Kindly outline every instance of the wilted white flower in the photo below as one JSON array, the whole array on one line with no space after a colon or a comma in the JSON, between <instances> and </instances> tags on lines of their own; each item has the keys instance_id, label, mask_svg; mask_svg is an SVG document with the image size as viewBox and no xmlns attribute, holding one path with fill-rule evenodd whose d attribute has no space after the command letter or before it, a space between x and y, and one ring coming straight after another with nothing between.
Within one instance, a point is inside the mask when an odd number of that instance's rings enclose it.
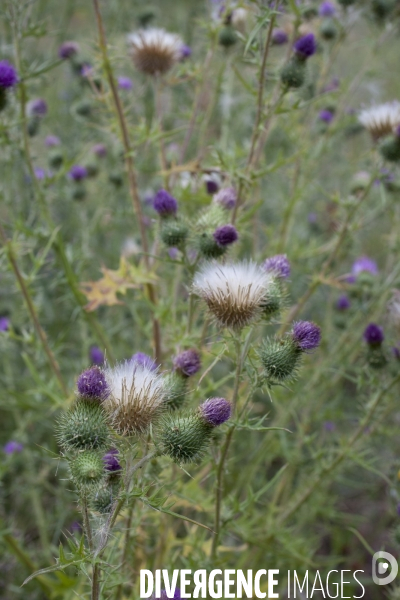
<instances>
[{"instance_id":1,"label":"wilted white flower","mask_svg":"<svg viewBox=\"0 0 400 600\"><path fill-rule=\"evenodd\" d=\"M104 405L111 416L113 425L119 433L127 435L144 433L160 411L165 400L167 391L164 376L146 365L139 364L134 361L126 361L112 368L107 367L105 371L106 378L110 391L110 395Z\"/></svg>"},{"instance_id":2,"label":"wilted white flower","mask_svg":"<svg viewBox=\"0 0 400 600\"><path fill-rule=\"evenodd\" d=\"M400 122L400 102L394 101L378 105L362 110L359 115L359 121L371 134L373 138L377 139L384 136L392 133L394 129Z\"/></svg>"},{"instance_id":3,"label":"wilted white flower","mask_svg":"<svg viewBox=\"0 0 400 600\"><path fill-rule=\"evenodd\" d=\"M232 17L231 20L233 27L243 33L245 32L248 16L248 11L244 8L238 7L240 8L235 8L232 13Z\"/></svg>"},{"instance_id":4,"label":"wilted white flower","mask_svg":"<svg viewBox=\"0 0 400 600\"><path fill-rule=\"evenodd\" d=\"M172 68L181 58L181 51L184 44L182 40L178 35L167 32L162 29L152 28L138 31L128 35L128 42L132 58L135 65L141 72L151 75L163 74Z\"/></svg>"},{"instance_id":5,"label":"wilted white flower","mask_svg":"<svg viewBox=\"0 0 400 600\"><path fill-rule=\"evenodd\" d=\"M261 315L268 297L269 288L273 285L273 277L258 265L250 260L242 262L222 265L214 262L207 263L196 273L193 284L194 292L200 296L206 303L209 309L222 325L233 328L242 328Z\"/></svg>"}]
</instances>

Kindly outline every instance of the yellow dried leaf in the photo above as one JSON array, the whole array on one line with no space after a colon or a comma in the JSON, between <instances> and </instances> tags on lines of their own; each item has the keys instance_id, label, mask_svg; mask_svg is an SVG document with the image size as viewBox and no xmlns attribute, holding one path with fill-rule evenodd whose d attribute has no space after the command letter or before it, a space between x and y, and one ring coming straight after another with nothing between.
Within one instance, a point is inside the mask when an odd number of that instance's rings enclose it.
<instances>
[{"instance_id":1,"label":"yellow dried leaf","mask_svg":"<svg viewBox=\"0 0 400 600\"><path fill-rule=\"evenodd\" d=\"M118 270L107 269L104 265L101 269L103 277L96 281L81 282L81 288L88 300L88 304L84 307L88 311L94 311L101 305L111 306L123 303L118 299L117 294L126 294L127 290L141 287L146 284L155 282L156 276L150 272L146 272L140 267L130 264L125 257L121 256Z\"/></svg>"}]
</instances>

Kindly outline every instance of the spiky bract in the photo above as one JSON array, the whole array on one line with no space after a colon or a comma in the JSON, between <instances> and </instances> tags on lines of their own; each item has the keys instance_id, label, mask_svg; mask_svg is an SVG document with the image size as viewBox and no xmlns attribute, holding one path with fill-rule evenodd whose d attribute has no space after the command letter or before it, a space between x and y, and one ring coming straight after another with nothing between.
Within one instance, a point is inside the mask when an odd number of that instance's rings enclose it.
<instances>
[{"instance_id":1,"label":"spiky bract","mask_svg":"<svg viewBox=\"0 0 400 600\"><path fill-rule=\"evenodd\" d=\"M182 376L175 372L171 373L167 376L167 388L168 390L165 401L167 407L173 410L180 408L185 402L186 396L188 389L187 378Z\"/></svg>"},{"instance_id":2,"label":"spiky bract","mask_svg":"<svg viewBox=\"0 0 400 600\"><path fill-rule=\"evenodd\" d=\"M72 476L78 486L84 486L97 484L105 477L105 469L101 453L95 450L87 450L80 453L70 461L70 468Z\"/></svg>"},{"instance_id":3,"label":"spiky bract","mask_svg":"<svg viewBox=\"0 0 400 600\"><path fill-rule=\"evenodd\" d=\"M57 434L60 445L67 450L96 449L104 449L108 446L110 439L110 434L106 414L102 406L95 402L83 399L78 399L70 410L64 413L59 421Z\"/></svg>"},{"instance_id":4,"label":"spiky bract","mask_svg":"<svg viewBox=\"0 0 400 600\"><path fill-rule=\"evenodd\" d=\"M188 416L180 416L170 415L164 419L159 432L158 441L161 454L167 455L173 460L178 463L194 462L200 459L208 445L213 431L213 426L202 419L199 412Z\"/></svg>"},{"instance_id":5,"label":"spiky bract","mask_svg":"<svg viewBox=\"0 0 400 600\"><path fill-rule=\"evenodd\" d=\"M301 357L301 350L288 338L279 340L277 339L267 339L263 347L260 352L260 359L267 379L272 382L281 382L288 379L293 378L299 365Z\"/></svg>"},{"instance_id":6,"label":"spiky bract","mask_svg":"<svg viewBox=\"0 0 400 600\"><path fill-rule=\"evenodd\" d=\"M182 221L173 219L169 219L168 221L163 222L161 229L161 238L164 244L168 247L181 247L185 242L187 238L188 234L188 228L186 224Z\"/></svg>"},{"instance_id":7,"label":"spiky bract","mask_svg":"<svg viewBox=\"0 0 400 600\"><path fill-rule=\"evenodd\" d=\"M105 406L111 417L113 426L122 435L144 434L150 425L158 415L163 406L168 392L165 377L154 370L150 369L145 365L140 365L129 360L112 368L107 368L105 372L107 381L111 392Z\"/></svg>"}]
</instances>

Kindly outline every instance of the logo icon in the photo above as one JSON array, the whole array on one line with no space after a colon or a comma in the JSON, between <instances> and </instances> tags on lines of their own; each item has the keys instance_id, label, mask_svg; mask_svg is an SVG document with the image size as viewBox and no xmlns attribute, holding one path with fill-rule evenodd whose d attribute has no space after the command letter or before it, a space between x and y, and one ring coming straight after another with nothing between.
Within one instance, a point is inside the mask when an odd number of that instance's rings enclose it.
<instances>
[{"instance_id":1,"label":"logo icon","mask_svg":"<svg viewBox=\"0 0 400 600\"><path fill-rule=\"evenodd\" d=\"M372 570L372 577L375 584L380 585L387 585L394 581L398 573L398 564L395 558L390 553L383 551L379 551L373 555Z\"/></svg>"}]
</instances>

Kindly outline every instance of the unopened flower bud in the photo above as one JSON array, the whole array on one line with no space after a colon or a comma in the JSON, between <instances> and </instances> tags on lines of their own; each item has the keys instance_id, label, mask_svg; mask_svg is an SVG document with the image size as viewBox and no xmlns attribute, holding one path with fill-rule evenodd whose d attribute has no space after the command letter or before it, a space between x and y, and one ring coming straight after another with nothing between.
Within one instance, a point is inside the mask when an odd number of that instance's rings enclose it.
<instances>
[{"instance_id":1,"label":"unopened flower bud","mask_svg":"<svg viewBox=\"0 0 400 600\"><path fill-rule=\"evenodd\" d=\"M62 415L57 428L57 435L60 445L67 450L74 450L106 448L109 443L110 438L110 434L106 415L102 406L95 402L84 399L78 399L72 408Z\"/></svg>"},{"instance_id":2,"label":"unopened flower bud","mask_svg":"<svg viewBox=\"0 0 400 600\"><path fill-rule=\"evenodd\" d=\"M299 60L295 57L293 57L284 65L281 71L280 75L281 81L284 86L288 88L298 88L302 86L305 80L306 69L305 62Z\"/></svg>"},{"instance_id":3,"label":"unopened flower bud","mask_svg":"<svg viewBox=\"0 0 400 600\"><path fill-rule=\"evenodd\" d=\"M161 228L161 238L164 244L169 248L174 247L180 248L184 245L188 235L188 230L187 225L183 222L179 220L173 219L169 219L164 221L163 222Z\"/></svg>"},{"instance_id":4,"label":"unopened flower bud","mask_svg":"<svg viewBox=\"0 0 400 600\"><path fill-rule=\"evenodd\" d=\"M92 450L89 450L79 453L75 458L70 461L70 469L73 478L78 485L90 485L99 483L104 478L105 474L104 464L101 456L98 451Z\"/></svg>"}]
</instances>

